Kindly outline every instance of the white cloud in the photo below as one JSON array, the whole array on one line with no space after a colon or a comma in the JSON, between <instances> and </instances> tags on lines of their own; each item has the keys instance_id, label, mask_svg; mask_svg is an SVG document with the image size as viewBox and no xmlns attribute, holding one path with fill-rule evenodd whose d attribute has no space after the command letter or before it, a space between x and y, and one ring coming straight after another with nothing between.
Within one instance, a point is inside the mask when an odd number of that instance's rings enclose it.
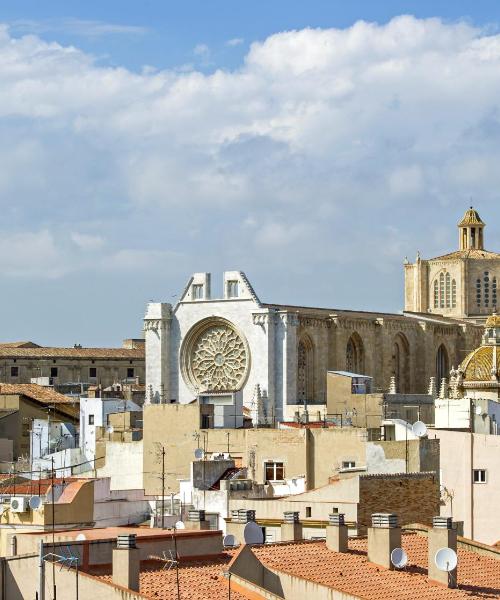
<instances>
[{"instance_id":1,"label":"white cloud","mask_svg":"<svg viewBox=\"0 0 500 600\"><path fill-rule=\"evenodd\" d=\"M243 44L244 43L244 39L242 38L233 38L226 41L226 45L230 47L235 47Z\"/></svg>"},{"instance_id":2,"label":"white cloud","mask_svg":"<svg viewBox=\"0 0 500 600\"><path fill-rule=\"evenodd\" d=\"M185 268L200 270L207 265L239 264L251 273L262 271L270 290L276 286L275 268L285 265L304 279L301 289L314 291L316 269L327 269L342 277L345 263L357 266L357 285L369 286L371 280L386 300L394 296L390 280L378 286L375 272L383 260L389 273L399 274L399 253L413 255L417 246L429 253L447 250L442 235L435 235L433 223L450 222L450 231L472 195L487 221L499 217L500 105L500 35L485 33L469 24L401 17L383 25L360 22L347 29L309 29L279 33L252 45L240 68L202 73L193 66L167 71L144 70L139 75L124 68L104 68L78 49L45 42L32 35L14 39L6 28L0 29L0 200L6 224L10 219L25 231L45 231L39 242L44 252L67 252L69 241L60 242L57 231L91 232L96 241L73 233L71 261L61 259L58 273L87 268L83 254L93 245L105 268L162 269L167 280L178 261L168 258L183 252ZM192 51L200 64L210 61L210 48L202 43ZM342 289L331 283L327 294L342 296Z\"/></svg>"},{"instance_id":3,"label":"white cloud","mask_svg":"<svg viewBox=\"0 0 500 600\"><path fill-rule=\"evenodd\" d=\"M105 244L104 240L101 236L95 235L76 232L72 232L71 237L72 241L82 250L92 251L101 249Z\"/></svg>"},{"instance_id":4,"label":"white cloud","mask_svg":"<svg viewBox=\"0 0 500 600\"><path fill-rule=\"evenodd\" d=\"M0 265L0 272L5 276L20 278L47 279L56 279L66 274L68 270L64 260L57 248L53 235L47 229L37 232L18 232L0 237L0 253L4 257Z\"/></svg>"},{"instance_id":5,"label":"white cloud","mask_svg":"<svg viewBox=\"0 0 500 600\"><path fill-rule=\"evenodd\" d=\"M17 20L9 23L9 29L14 33L30 33L39 35L45 33L61 33L74 35L84 37L98 37L108 35L139 35L147 33L147 28L140 26L135 26L119 24L93 20L87 20L72 18L60 18L58 19L30 20Z\"/></svg>"}]
</instances>

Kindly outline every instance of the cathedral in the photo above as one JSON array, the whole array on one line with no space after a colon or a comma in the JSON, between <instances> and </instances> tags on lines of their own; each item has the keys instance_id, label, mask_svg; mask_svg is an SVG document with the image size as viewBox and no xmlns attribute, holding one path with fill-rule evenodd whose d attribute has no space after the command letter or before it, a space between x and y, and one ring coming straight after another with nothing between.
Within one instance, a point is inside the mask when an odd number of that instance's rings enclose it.
<instances>
[{"instance_id":1,"label":"cathedral","mask_svg":"<svg viewBox=\"0 0 500 600\"><path fill-rule=\"evenodd\" d=\"M274 304L261 301L245 274L240 271L224 272L222 298L212 297L210 273L195 273L189 280L177 304L149 303L144 321L146 347L146 403L189 403L197 399L203 404L214 404L214 423L218 426L241 426L245 412L255 423L293 419L297 407L306 403L310 409L324 410L326 402L326 371L343 371L372 376L372 391L387 391L392 378L399 393L427 393L430 377L439 382L448 377L451 369L461 364L468 353L480 344L484 320L497 307L497 281L500 277L500 255L484 249L484 225L475 209L469 209L459 224L459 250L427 261L418 256L414 264L405 263L405 312L398 314Z\"/></svg>"}]
</instances>

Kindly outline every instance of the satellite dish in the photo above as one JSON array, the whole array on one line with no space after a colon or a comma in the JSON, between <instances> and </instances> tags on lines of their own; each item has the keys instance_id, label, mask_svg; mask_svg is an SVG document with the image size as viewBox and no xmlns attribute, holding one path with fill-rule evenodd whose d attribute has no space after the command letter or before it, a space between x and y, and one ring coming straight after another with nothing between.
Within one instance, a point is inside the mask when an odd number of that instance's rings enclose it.
<instances>
[{"instance_id":1,"label":"satellite dish","mask_svg":"<svg viewBox=\"0 0 500 600\"><path fill-rule=\"evenodd\" d=\"M85 541L87 539L85 535L86 534L81 533L77 535L76 540L77 541Z\"/></svg>"},{"instance_id":2,"label":"satellite dish","mask_svg":"<svg viewBox=\"0 0 500 600\"><path fill-rule=\"evenodd\" d=\"M32 496L29 501L29 505L32 510L34 510L39 509L42 503L42 501L40 497L38 496Z\"/></svg>"},{"instance_id":3,"label":"satellite dish","mask_svg":"<svg viewBox=\"0 0 500 600\"><path fill-rule=\"evenodd\" d=\"M196 448L194 452L194 455L197 460L202 459L204 456L204 452L202 448Z\"/></svg>"},{"instance_id":4,"label":"satellite dish","mask_svg":"<svg viewBox=\"0 0 500 600\"><path fill-rule=\"evenodd\" d=\"M185 525L183 521L179 521L175 523L175 529L181 530L185 529Z\"/></svg>"},{"instance_id":5,"label":"satellite dish","mask_svg":"<svg viewBox=\"0 0 500 600\"><path fill-rule=\"evenodd\" d=\"M421 421L417 421L413 424L412 429L413 433L419 438L423 437L428 434L427 433L427 428L425 424Z\"/></svg>"},{"instance_id":6,"label":"satellite dish","mask_svg":"<svg viewBox=\"0 0 500 600\"><path fill-rule=\"evenodd\" d=\"M237 544L235 536L231 534L229 534L223 537L223 546L226 547L235 547Z\"/></svg>"},{"instance_id":7,"label":"satellite dish","mask_svg":"<svg viewBox=\"0 0 500 600\"><path fill-rule=\"evenodd\" d=\"M406 552L402 548L396 547L398 548L393 549L390 556L391 562L393 566L399 569L403 568L407 565L408 561L408 557Z\"/></svg>"},{"instance_id":8,"label":"satellite dish","mask_svg":"<svg viewBox=\"0 0 500 600\"><path fill-rule=\"evenodd\" d=\"M482 407L478 405L477 405L475 409L476 416L477 415L482 415Z\"/></svg>"},{"instance_id":9,"label":"satellite dish","mask_svg":"<svg viewBox=\"0 0 500 600\"><path fill-rule=\"evenodd\" d=\"M264 535L261 527L257 525L254 521L249 521L246 525L244 529L244 537L245 543L249 545L258 544L262 544L264 541Z\"/></svg>"},{"instance_id":10,"label":"satellite dish","mask_svg":"<svg viewBox=\"0 0 500 600\"><path fill-rule=\"evenodd\" d=\"M449 548L445 547L438 550L436 553L434 561L436 566L439 570L448 572L452 571L456 568L458 560L457 559L457 555L455 551Z\"/></svg>"},{"instance_id":11,"label":"satellite dish","mask_svg":"<svg viewBox=\"0 0 500 600\"><path fill-rule=\"evenodd\" d=\"M106 432L109 434L112 434L114 431L114 427L111 425L106 428Z\"/></svg>"}]
</instances>

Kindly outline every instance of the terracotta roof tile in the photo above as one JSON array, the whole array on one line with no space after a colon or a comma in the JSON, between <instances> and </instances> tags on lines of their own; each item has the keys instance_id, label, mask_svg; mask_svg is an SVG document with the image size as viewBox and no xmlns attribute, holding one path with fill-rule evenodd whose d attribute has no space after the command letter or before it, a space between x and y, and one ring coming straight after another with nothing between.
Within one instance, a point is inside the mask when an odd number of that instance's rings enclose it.
<instances>
[{"instance_id":1,"label":"terracotta roof tile","mask_svg":"<svg viewBox=\"0 0 500 600\"><path fill-rule=\"evenodd\" d=\"M260 561L270 568L312 581L367 600L415 600L438 600L466 598L500 598L500 561L468 551L459 549L458 554L459 559L458 576L459 589L450 589L431 582L427 579L427 538L416 534L403 534L402 545L409 557L409 566L403 571L388 571L367 561L367 538L349 539L349 553L337 553L328 549L324 541L277 544L253 547L253 551Z\"/></svg>"},{"instance_id":2,"label":"terracotta roof tile","mask_svg":"<svg viewBox=\"0 0 500 600\"><path fill-rule=\"evenodd\" d=\"M41 386L37 384L14 384L0 383L0 395L7 394L22 395L43 403L60 404L69 404L73 405L75 401L67 396L57 392L53 389L49 387Z\"/></svg>"},{"instance_id":3,"label":"terracotta roof tile","mask_svg":"<svg viewBox=\"0 0 500 600\"><path fill-rule=\"evenodd\" d=\"M228 596L228 584L221 573L226 569L235 551L227 551L219 555L198 560L181 560L179 564L179 577L180 597L184 600L226 600ZM157 600L170 600L177 597L176 569L172 568L168 570L164 568L164 561L158 560L141 561L140 586L139 592L149 598L153 598ZM93 567L91 573L110 583L112 579L108 565L99 569ZM233 587L231 594L231 600L247 600L247 598L239 593Z\"/></svg>"},{"instance_id":4,"label":"terracotta roof tile","mask_svg":"<svg viewBox=\"0 0 500 600\"><path fill-rule=\"evenodd\" d=\"M493 252L485 250L475 249L467 249L463 250L459 250L440 256L429 259L428 260L442 260L465 259L500 259L500 254Z\"/></svg>"},{"instance_id":5,"label":"terracotta roof tile","mask_svg":"<svg viewBox=\"0 0 500 600\"><path fill-rule=\"evenodd\" d=\"M62 347L22 347L0 344L0 358L25 358L29 359L58 358L64 358L73 359L82 358L105 359L144 359L145 355L145 351L144 347L131 349L125 348L88 348L72 347L68 348Z\"/></svg>"}]
</instances>

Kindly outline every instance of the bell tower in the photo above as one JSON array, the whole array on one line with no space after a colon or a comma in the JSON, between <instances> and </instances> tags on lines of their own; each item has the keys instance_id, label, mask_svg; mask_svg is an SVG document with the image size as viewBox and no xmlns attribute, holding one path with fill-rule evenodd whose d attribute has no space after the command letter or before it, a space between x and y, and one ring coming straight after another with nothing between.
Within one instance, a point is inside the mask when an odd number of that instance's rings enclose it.
<instances>
[{"instance_id":1,"label":"bell tower","mask_svg":"<svg viewBox=\"0 0 500 600\"><path fill-rule=\"evenodd\" d=\"M481 219L477 211L472 207L465 212L463 219L458 223L459 233L459 246L460 250L472 250L470 249L484 250L484 230L485 224Z\"/></svg>"}]
</instances>

